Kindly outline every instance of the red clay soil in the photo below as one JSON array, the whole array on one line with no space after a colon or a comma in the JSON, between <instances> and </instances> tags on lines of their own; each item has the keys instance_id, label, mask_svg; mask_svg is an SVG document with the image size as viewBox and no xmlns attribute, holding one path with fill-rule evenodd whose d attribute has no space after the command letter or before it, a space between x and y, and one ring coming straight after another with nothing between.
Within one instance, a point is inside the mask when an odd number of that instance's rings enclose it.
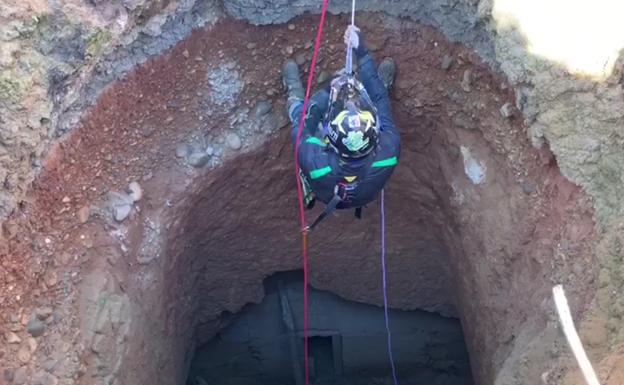
<instances>
[{"instance_id":1,"label":"red clay soil","mask_svg":"<svg viewBox=\"0 0 624 385\"><path fill-rule=\"evenodd\" d=\"M206 83L206 67L227 58L238 62L246 86L237 104L253 107L258 100L269 98L280 115L284 108L279 71L284 58L304 54L308 63L316 17L303 17L294 21L294 31L282 26L257 27L226 19L210 30L199 30L162 56L150 61L107 89L77 127L48 153L43 172L18 213L3 225L0 301L7 329L20 322L19 336L26 336L22 321L35 307L52 306L57 314L38 343L29 371L62 342L70 345L66 356L75 355L82 364L66 370L67 375L84 374L78 383L90 384L93 361L79 334L78 286L93 269L108 270L134 306L131 332L119 378L122 384L182 383L194 344L207 341L227 320L222 313L238 311L245 303L262 299L262 279L277 271L299 269L299 239L292 153L287 126L256 150L230 158L216 170L192 170L175 157L176 145L199 131L215 136L229 128L228 109L209 117L201 107L209 88ZM574 283L570 295L574 309L583 311L593 296L597 271L584 269L592 264L593 222L590 206L581 190L564 179L548 149L538 150L531 148L520 116L501 117L500 106L513 101L513 91L468 49L449 42L437 31L408 21L366 15L359 20L375 58L394 57L400 70L392 95L395 116L402 135L403 149L401 162L387 189L389 279L391 306L406 309L422 308L461 316L477 384L490 384L515 344L523 344L522 328L543 328L548 318L545 302L553 282ZM311 281L314 286L360 302L380 304L379 235L378 206L367 207L360 222L348 211L326 220L312 236ZM108 191L121 191L134 180L142 184L145 195L127 221L117 225L103 208ZM332 71L342 66L344 17L329 17L318 70ZM146 266L135 263L147 221L158 220L165 243L159 259ZM468 148L487 168L486 183L474 186L465 175L460 146ZM16 367L19 344L0 347L1 366ZM539 377L548 363L537 362L529 371ZM470 70L470 92L461 88L465 71ZM447 71L440 66L446 54L455 59ZM78 217L91 207L93 213L84 224Z\"/></svg>"}]
</instances>

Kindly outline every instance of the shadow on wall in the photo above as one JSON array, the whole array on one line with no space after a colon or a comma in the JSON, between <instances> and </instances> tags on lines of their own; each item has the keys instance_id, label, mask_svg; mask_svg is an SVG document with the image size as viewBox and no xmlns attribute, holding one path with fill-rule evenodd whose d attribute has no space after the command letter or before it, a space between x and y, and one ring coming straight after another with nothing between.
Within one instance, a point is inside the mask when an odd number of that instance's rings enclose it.
<instances>
[{"instance_id":1,"label":"shadow on wall","mask_svg":"<svg viewBox=\"0 0 624 385\"><path fill-rule=\"evenodd\" d=\"M593 198L598 226L603 228L624 213L624 208L619 191L624 179L621 166L624 162L624 153L621 140L613 140L621 136L621 128L624 123L624 100L622 88L624 69L624 28L620 20L624 7L624 3L606 0L591 2L556 0L545 2L534 0L520 2L509 0L494 0L491 5L493 27L499 36L495 44L496 58L510 82L516 89L516 104L523 114L530 139L536 148L547 144L555 155L562 174L572 182L582 187Z\"/></svg>"},{"instance_id":2,"label":"shadow on wall","mask_svg":"<svg viewBox=\"0 0 624 385\"><path fill-rule=\"evenodd\" d=\"M300 272L276 273L265 281L265 296L261 303L247 306L234 318L233 322L212 340L198 349L192 364L188 384L291 384L301 382L293 373L299 373L303 360L302 316L303 312L302 277ZM383 308L345 300L329 292L312 289L310 293L310 357L312 381L317 384L364 383L378 382L384 384L392 381L387 353ZM395 358L402 383L465 385L472 384L468 355L459 320L423 311L404 311L392 310L390 314Z\"/></svg>"}]
</instances>

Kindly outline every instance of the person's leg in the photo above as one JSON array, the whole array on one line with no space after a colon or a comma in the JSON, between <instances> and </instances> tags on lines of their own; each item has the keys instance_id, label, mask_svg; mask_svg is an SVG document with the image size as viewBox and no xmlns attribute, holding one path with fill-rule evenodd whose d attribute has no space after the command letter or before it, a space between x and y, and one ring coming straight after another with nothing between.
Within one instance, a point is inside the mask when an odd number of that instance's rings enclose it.
<instances>
[{"instance_id":1,"label":"person's leg","mask_svg":"<svg viewBox=\"0 0 624 385\"><path fill-rule=\"evenodd\" d=\"M287 107L290 113L292 104L304 100L305 94L303 84L300 78L300 74L298 66L294 60L287 60L283 66L282 79L283 85L287 92Z\"/></svg>"},{"instance_id":2,"label":"person's leg","mask_svg":"<svg viewBox=\"0 0 624 385\"><path fill-rule=\"evenodd\" d=\"M318 91L311 97L310 102L311 106L315 106L316 110L322 115L327 111L329 103L329 93L327 88L323 88Z\"/></svg>"},{"instance_id":3,"label":"person's leg","mask_svg":"<svg viewBox=\"0 0 624 385\"><path fill-rule=\"evenodd\" d=\"M304 134L315 136L318 136L318 124L321 122L328 107L329 99L329 93L324 89L317 91L311 98L310 97L304 130ZM298 100L291 103L288 111L289 117L293 125L291 136L293 143L295 142L301 118L303 106L303 101Z\"/></svg>"},{"instance_id":4,"label":"person's leg","mask_svg":"<svg viewBox=\"0 0 624 385\"><path fill-rule=\"evenodd\" d=\"M292 102L288 108L288 114L289 118L292 123L291 136L291 142L295 144L297 136L303 107L303 100L299 100L301 101L296 101Z\"/></svg>"},{"instance_id":5,"label":"person's leg","mask_svg":"<svg viewBox=\"0 0 624 385\"><path fill-rule=\"evenodd\" d=\"M291 133L292 142L295 143L296 138L303 105L303 100L305 96L305 92L300 77L299 68L295 61L289 60L284 63L282 74L282 81L287 93L287 104L286 104L288 115L293 125Z\"/></svg>"}]
</instances>

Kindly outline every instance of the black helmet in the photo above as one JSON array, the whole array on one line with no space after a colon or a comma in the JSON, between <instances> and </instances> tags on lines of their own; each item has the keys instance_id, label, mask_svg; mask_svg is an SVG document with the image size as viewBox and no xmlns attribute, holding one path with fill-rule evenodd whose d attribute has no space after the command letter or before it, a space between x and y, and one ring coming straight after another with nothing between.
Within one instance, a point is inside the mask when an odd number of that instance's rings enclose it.
<instances>
[{"instance_id":1,"label":"black helmet","mask_svg":"<svg viewBox=\"0 0 624 385\"><path fill-rule=\"evenodd\" d=\"M379 124L375 110L366 92L359 82L352 77L340 83L338 88L332 87L332 105L328 115L327 134L330 144L339 155L348 158L360 158L369 154L378 145L379 131Z\"/></svg>"}]
</instances>

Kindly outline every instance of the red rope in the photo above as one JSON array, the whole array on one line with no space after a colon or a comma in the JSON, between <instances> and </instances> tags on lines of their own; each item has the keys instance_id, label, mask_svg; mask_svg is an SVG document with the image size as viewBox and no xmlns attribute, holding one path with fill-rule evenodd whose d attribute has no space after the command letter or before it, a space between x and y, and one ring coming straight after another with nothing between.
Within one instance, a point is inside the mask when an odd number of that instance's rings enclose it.
<instances>
[{"instance_id":1,"label":"red rope","mask_svg":"<svg viewBox=\"0 0 624 385\"><path fill-rule=\"evenodd\" d=\"M303 191L302 183L300 179L299 150L299 144L301 139L310 97L311 90L313 82L317 58L320 48L322 32L329 0L323 0L321 15L314 48L314 52L310 66L306 92L304 100L302 113L300 118L295 146L295 166L300 219L302 235L302 251L304 282L304 318L303 322L304 334L304 365L305 385L309 385L309 360L308 353L309 349L308 332L308 241L306 227L307 227L305 213Z\"/></svg>"}]
</instances>

